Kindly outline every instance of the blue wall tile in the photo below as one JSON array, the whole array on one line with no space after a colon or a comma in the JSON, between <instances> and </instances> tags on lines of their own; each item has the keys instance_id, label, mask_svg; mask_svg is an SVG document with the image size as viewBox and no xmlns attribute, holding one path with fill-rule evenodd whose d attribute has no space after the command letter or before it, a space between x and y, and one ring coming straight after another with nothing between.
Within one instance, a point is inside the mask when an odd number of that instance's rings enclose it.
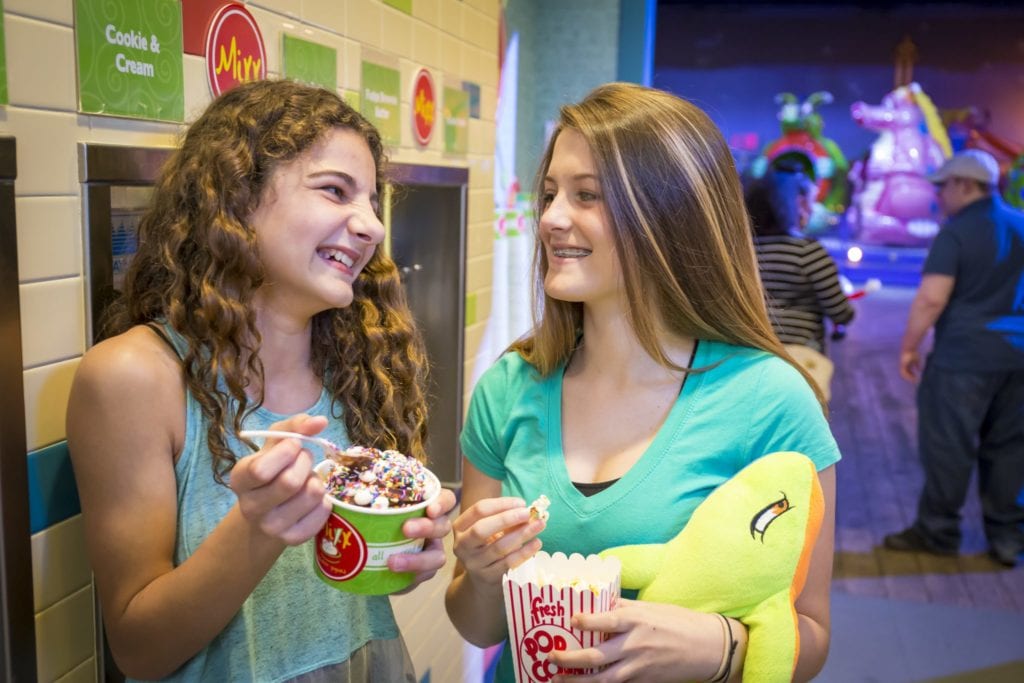
<instances>
[{"instance_id":1,"label":"blue wall tile","mask_svg":"<svg viewBox=\"0 0 1024 683\"><path fill-rule=\"evenodd\" d=\"M31 533L35 534L53 525L80 513L81 509L73 472L66 441L28 453L28 475Z\"/></svg>"}]
</instances>

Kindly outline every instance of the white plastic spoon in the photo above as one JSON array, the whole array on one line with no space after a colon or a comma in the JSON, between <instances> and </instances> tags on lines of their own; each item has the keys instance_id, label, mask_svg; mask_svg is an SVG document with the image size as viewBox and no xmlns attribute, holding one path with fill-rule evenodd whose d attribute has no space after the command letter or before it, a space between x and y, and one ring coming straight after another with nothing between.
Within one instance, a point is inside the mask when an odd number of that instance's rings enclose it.
<instances>
[{"instance_id":1,"label":"white plastic spoon","mask_svg":"<svg viewBox=\"0 0 1024 683\"><path fill-rule=\"evenodd\" d=\"M276 438L281 439L292 438L312 443L321 447L326 458L342 464L348 465L357 460L368 460L373 459L373 455L369 453L349 452L342 449L335 443L322 437L310 436L299 433L281 430L244 430L239 433L240 437L249 439L254 438Z\"/></svg>"}]
</instances>

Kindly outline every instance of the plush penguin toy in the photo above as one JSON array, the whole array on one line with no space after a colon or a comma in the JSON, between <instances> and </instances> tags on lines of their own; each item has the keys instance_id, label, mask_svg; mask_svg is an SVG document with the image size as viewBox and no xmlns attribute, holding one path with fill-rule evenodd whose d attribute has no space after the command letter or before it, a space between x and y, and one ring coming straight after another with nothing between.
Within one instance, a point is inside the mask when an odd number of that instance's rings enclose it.
<instances>
[{"instance_id":1,"label":"plush penguin toy","mask_svg":"<svg viewBox=\"0 0 1024 683\"><path fill-rule=\"evenodd\" d=\"M806 580L811 554L823 519L823 496L814 463L801 453L779 452L758 458L712 492L696 509L684 529L667 543L623 546L606 550L600 555L618 557L622 564L622 588L639 589L638 600L673 604L701 611L715 612L739 619L749 630L742 680L759 682L791 681L799 652L799 633L794 603Z\"/></svg>"}]
</instances>

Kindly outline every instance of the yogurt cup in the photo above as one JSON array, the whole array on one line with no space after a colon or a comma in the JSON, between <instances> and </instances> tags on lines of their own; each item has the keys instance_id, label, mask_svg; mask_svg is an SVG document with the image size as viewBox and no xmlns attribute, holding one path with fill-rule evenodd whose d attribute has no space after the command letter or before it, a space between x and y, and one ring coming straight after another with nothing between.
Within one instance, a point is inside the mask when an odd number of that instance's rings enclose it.
<instances>
[{"instance_id":1,"label":"yogurt cup","mask_svg":"<svg viewBox=\"0 0 1024 683\"><path fill-rule=\"evenodd\" d=\"M390 594L407 588L414 579L414 572L393 572L388 569L387 560L393 554L420 552L424 545L424 538L411 539L402 534L402 525L406 519L425 516L427 507L440 496L441 486L435 474L427 471L428 495L424 501L408 506L377 509L346 503L328 493L332 506L332 512L324 526L314 539L314 567L319 578L332 587L352 593L365 594ZM325 480L334 467L331 461L323 461L314 469Z\"/></svg>"}]
</instances>

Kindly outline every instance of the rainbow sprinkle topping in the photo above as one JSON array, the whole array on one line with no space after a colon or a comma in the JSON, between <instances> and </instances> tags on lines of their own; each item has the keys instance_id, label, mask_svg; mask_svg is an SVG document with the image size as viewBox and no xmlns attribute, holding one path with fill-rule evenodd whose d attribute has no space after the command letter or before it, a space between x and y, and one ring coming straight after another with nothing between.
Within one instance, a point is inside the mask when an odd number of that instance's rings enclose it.
<instances>
[{"instance_id":1,"label":"rainbow sprinkle topping","mask_svg":"<svg viewBox=\"0 0 1024 683\"><path fill-rule=\"evenodd\" d=\"M377 509L414 505L427 499L432 491L427 490L431 484L427 469L418 460L393 450L380 451L374 448L355 446L338 453L342 456L341 461L333 460L333 468L325 482L329 494L348 504ZM366 457L344 461L345 456L360 456L373 455L372 459Z\"/></svg>"}]
</instances>

